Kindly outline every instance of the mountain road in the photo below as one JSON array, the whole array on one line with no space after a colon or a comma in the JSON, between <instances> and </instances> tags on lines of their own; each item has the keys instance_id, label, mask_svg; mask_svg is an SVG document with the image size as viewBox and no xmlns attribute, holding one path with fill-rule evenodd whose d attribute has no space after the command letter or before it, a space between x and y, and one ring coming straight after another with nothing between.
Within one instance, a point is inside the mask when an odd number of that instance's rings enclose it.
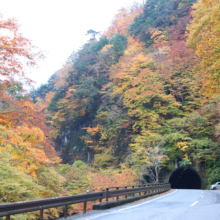
<instances>
[{"instance_id":1,"label":"mountain road","mask_svg":"<svg viewBox=\"0 0 220 220\"><path fill-rule=\"evenodd\" d=\"M210 190L198 190L174 189L167 193L143 200L107 210L93 211L85 214L81 214L73 216L69 216L68 219L75 220L149 220L204 220L220 220L220 191Z\"/></svg>"}]
</instances>

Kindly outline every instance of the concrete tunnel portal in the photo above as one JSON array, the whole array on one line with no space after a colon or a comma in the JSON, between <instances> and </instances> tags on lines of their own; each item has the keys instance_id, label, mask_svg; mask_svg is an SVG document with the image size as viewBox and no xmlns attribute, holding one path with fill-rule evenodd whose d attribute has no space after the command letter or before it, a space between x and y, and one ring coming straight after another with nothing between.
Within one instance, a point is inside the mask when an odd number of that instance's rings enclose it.
<instances>
[{"instance_id":1,"label":"concrete tunnel portal","mask_svg":"<svg viewBox=\"0 0 220 220\"><path fill-rule=\"evenodd\" d=\"M190 168L187 169L183 167L184 168L179 168L175 170L174 170L169 179L169 183L171 184L171 188L176 189L201 189L202 187L202 181L200 175L194 170Z\"/></svg>"}]
</instances>

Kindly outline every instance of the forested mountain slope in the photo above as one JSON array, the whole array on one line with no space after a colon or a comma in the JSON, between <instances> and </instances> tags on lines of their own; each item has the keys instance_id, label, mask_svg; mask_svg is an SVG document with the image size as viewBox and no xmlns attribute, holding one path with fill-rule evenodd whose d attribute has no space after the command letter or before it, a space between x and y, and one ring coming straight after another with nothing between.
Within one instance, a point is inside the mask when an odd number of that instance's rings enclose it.
<instances>
[{"instance_id":1,"label":"forested mountain slope","mask_svg":"<svg viewBox=\"0 0 220 220\"><path fill-rule=\"evenodd\" d=\"M187 167L194 163L204 163L208 166L207 183L218 180L220 148L219 144L220 124L219 110L220 36L220 0L149 0L142 6L135 4L130 8L121 9L115 17L110 27L100 36L95 30L89 30L90 39L78 52L73 52L62 69L58 70L47 83L32 92L32 100L22 88L22 80L12 76L17 75L24 78L20 71L21 63L10 69L7 65L2 68L0 74L8 79L1 80L0 113L0 144L1 182L2 186L0 194L1 202L9 202L80 193L88 189L96 191L107 185L124 185L140 180L142 175L149 175L151 181L158 181L158 171L173 168L174 163ZM21 42L23 46L29 45L28 40L17 36L18 39L8 43L10 39L0 38L5 46L3 59L10 61L14 53L25 57L30 61L29 65L36 65L32 58L43 55L31 53L31 48L19 51L20 44L9 47L12 43ZM0 26L18 32L15 21L4 21L2 16ZM54 209L46 211L48 218L58 216L61 211ZM28 213L28 219L36 219L37 213ZM155 170L154 161L155 157L160 166ZM70 208L70 213L74 212L75 208ZM20 218L27 219L23 214ZM16 59L12 63L11 68L15 63Z\"/></svg>"},{"instance_id":2,"label":"forested mountain slope","mask_svg":"<svg viewBox=\"0 0 220 220\"><path fill-rule=\"evenodd\" d=\"M62 153L63 162L71 163L78 159L91 163L97 167L104 168L115 166L124 161L129 165L139 167L147 162L150 151L159 146L167 157L165 166L171 166L174 160L183 165L190 165L193 160L204 161L211 166L218 163L214 158L219 158L218 135L219 120L218 113L218 92L219 54L217 46L219 41L218 36L218 18L219 8L218 1L168 0L147 1L143 7L134 7L130 9L123 9L116 15L112 24L97 41L95 37L97 32L90 30L92 39L77 52L73 54L66 65L54 75L53 86L50 88L45 85L37 90L34 95L42 93L44 87L51 92L42 95L38 103L42 102L48 95L52 97L46 109L56 145L56 149Z\"/></svg>"}]
</instances>

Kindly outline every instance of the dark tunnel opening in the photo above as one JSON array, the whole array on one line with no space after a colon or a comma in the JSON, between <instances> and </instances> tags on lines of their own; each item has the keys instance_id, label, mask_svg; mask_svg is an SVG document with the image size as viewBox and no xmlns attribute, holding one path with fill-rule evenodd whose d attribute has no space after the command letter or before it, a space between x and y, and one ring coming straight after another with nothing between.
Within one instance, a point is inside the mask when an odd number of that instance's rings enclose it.
<instances>
[{"instance_id":1,"label":"dark tunnel opening","mask_svg":"<svg viewBox=\"0 0 220 220\"><path fill-rule=\"evenodd\" d=\"M186 169L187 168L178 168L172 173L169 179L169 183L171 184L171 188L176 189L201 189L202 185L201 178L198 173L194 170L190 168Z\"/></svg>"}]
</instances>

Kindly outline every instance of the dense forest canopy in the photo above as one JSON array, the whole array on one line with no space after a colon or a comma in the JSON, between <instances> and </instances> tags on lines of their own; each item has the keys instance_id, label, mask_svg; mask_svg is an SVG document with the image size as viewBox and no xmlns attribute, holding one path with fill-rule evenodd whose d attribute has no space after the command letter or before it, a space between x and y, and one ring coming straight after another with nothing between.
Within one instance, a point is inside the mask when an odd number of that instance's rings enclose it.
<instances>
[{"instance_id":1,"label":"dense forest canopy","mask_svg":"<svg viewBox=\"0 0 220 220\"><path fill-rule=\"evenodd\" d=\"M76 52L72 53L64 66L53 74L47 83L32 91L30 96L23 88L23 83L32 83L24 74L24 65L19 58L27 59L27 65L36 65L36 60L44 57L41 52L36 53L29 40L19 35L19 26L14 19L5 20L1 15L0 20L0 29L7 29L12 32L14 37L1 36L0 103L0 151L1 177L0 202L11 202L80 193L87 190L94 191L100 190L107 185L123 185L139 181L144 174L150 177L149 181L158 181L158 173L174 169L174 162L187 168L196 163L205 163L207 167L207 184L218 179L220 148L219 144L220 124L219 106L220 52L220 11L220 0L149 0L143 5L135 4L131 7L121 9L115 16L110 27L99 37L97 30L88 30L87 34L91 36L89 41ZM47 217L57 217L62 212L58 209L46 210ZM36 219L37 212L20 215L19 219ZM69 213L81 210L79 206L70 206Z\"/></svg>"}]
</instances>

